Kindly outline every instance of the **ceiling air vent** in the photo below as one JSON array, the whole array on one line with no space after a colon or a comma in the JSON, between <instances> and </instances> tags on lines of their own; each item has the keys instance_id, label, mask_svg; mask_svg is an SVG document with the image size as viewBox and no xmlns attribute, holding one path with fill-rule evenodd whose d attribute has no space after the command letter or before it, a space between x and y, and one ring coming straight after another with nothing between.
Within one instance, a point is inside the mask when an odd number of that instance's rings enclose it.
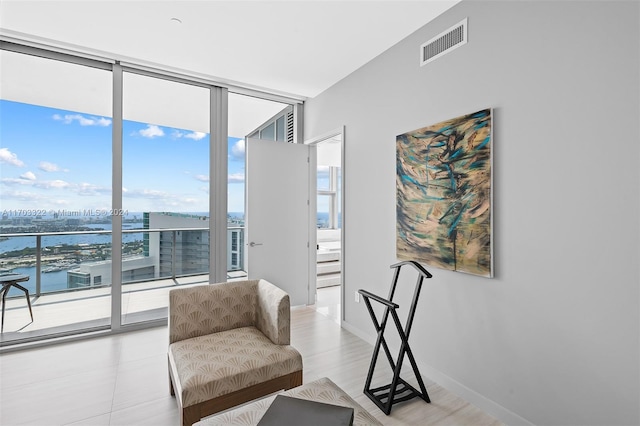
<instances>
[{"instance_id":1,"label":"ceiling air vent","mask_svg":"<svg viewBox=\"0 0 640 426\"><path fill-rule=\"evenodd\" d=\"M420 46L420 65L423 66L432 61L457 48L467 43L467 32L468 18L465 18L464 20L443 32Z\"/></svg>"}]
</instances>

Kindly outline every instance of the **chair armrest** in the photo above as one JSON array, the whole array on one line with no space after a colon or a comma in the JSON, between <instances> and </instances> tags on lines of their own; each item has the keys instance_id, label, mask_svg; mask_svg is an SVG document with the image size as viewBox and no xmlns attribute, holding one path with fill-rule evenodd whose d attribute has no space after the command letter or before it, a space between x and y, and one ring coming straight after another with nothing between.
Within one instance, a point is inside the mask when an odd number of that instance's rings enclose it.
<instances>
[{"instance_id":1,"label":"chair armrest","mask_svg":"<svg viewBox=\"0 0 640 426\"><path fill-rule=\"evenodd\" d=\"M186 288L173 289L169 293L169 343L236 328L255 325L256 288L258 284L257 280L247 280L215 284L202 285Z\"/></svg>"},{"instance_id":2,"label":"chair armrest","mask_svg":"<svg viewBox=\"0 0 640 426\"><path fill-rule=\"evenodd\" d=\"M256 323L256 327L271 340L274 344L285 345L290 345L290 299L287 293L273 284L265 280L261 279L258 283L257 290Z\"/></svg>"}]
</instances>

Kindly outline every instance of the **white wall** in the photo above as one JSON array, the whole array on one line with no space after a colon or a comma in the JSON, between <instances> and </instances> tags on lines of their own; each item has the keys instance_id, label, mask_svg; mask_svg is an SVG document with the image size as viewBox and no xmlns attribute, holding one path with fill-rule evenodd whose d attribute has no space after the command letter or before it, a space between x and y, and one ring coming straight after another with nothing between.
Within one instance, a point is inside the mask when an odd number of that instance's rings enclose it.
<instances>
[{"instance_id":1,"label":"white wall","mask_svg":"<svg viewBox=\"0 0 640 426\"><path fill-rule=\"evenodd\" d=\"M364 304L355 304L353 294L360 287L386 296L393 271L387 267L395 262L395 138L398 134L488 107L494 108L494 209L495 279L490 279L430 268L434 276L423 289L410 342L425 374L511 424L639 425L639 290L640 230L639 25L639 2L462 2L305 105L305 140L345 125L345 327L373 341L373 328ZM468 16L470 43L422 68L418 64L418 46ZM398 293L400 304L407 307L415 278L406 276Z\"/></svg>"}]
</instances>

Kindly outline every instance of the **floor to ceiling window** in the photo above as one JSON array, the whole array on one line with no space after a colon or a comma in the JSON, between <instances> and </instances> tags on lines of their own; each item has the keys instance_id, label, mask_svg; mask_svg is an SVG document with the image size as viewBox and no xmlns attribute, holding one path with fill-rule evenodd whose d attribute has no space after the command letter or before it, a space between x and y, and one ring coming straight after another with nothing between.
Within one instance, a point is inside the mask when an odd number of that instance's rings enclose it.
<instances>
[{"instance_id":1,"label":"floor to ceiling window","mask_svg":"<svg viewBox=\"0 0 640 426\"><path fill-rule=\"evenodd\" d=\"M123 76L122 187L123 232L122 275L122 323L127 324L167 317L168 288L181 283L208 282L210 249L209 226L209 160L210 156L209 117L209 88L201 87L125 71ZM141 292L146 292L146 297L135 297ZM141 284L153 280L153 285Z\"/></svg>"},{"instance_id":2,"label":"floor to ceiling window","mask_svg":"<svg viewBox=\"0 0 640 426\"><path fill-rule=\"evenodd\" d=\"M317 144L317 225L318 229L341 229L341 181L342 177L341 160L341 136L335 136L327 140Z\"/></svg>"},{"instance_id":3,"label":"floor to ceiling window","mask_svg":"<svg viewBox=\"0 0 640 426\"><path fill-rule=\"evenodd\" d=\"M103 283L82 281L75 273L86 263L109 262L111 255L111 243L109 214L111 210L111 184L112 78L109 70L98 68L91 61L72 63L8 51L0 50L2 69L0 84L0 181L2 210L0 248L0 266L3 274L12 273L28 276L28 281L22 283L29 291L33 308L33 321L31 321L25 294L15 288L11 289L5 302L2 342L43 337L110 326L110 291ZM60 304L63 299L75 301L68 304ZM95 293L83 291L93 286Z\"/></svg>"},{"instance_id":4,"label":"floor to ceiling window","mask_svg":"<svg viewBox=\"0 0 640 426\"><path fill-rule=\"evenodd\" d=\"M2 214L0 221L0 274L19 274L29 276L25 283L34 312L31 320L26 296L14 288L7 294L0 347L41 339L98 330L111 331L136 324L161 324L167 317L167 293L171 287L244 277L244 141L246 136L293 142L293 108L286 103L263 99L261 94L241 88L242 95L217 87L215 83L106 59L59 53L0 40L0 199Z\"/></svg>"}]
</instances>

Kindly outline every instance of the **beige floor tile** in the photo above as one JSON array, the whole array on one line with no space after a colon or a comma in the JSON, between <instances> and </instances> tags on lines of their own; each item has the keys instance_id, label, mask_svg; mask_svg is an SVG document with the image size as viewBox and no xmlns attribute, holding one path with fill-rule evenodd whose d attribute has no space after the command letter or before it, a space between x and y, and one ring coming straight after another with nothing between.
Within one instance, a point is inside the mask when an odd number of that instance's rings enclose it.
<instances>
[{"instance_id":1,"label":"beige floor tile","mask_svg":"<svg viewBox=\"0 0 640 426\"><path fill-rule=\"evenodd\" d=\"M157 355L164 355L166 359L168 347L168 331L166 326L142 330L129 333L124 333L119 336L122 347L120 357L120 363L133 361Z\"/></svg>"},{"instance_id":2,"label":"beige floor tile","mask_svg":"<svg viewBox=\"0 0 640 426\"><path fill-rule=\"evenodd\" d=\"M85 419L110 413L114 393L117 367L113 366L72 375L22 386L15 386L8 389L3 389L1 397L2 403L2 409L0 415L0 425L37 425L41 426L58 425L75 422ZM83 356L81 352L76 356Z\"/></svg>"},{"instance_id":3,"label":"beige floor tile","mask_svg":"<svg viewBox=\"0 0 640 426\"><path fill-rule=\"evenodd\" d=\"M121 348L118 340L113 338L97 338L88 340L16 352L11 352L0 355L0 374L2 378L0 385L3 390L7 387L24 386L88 372L98 371L118 366Z\"/></svg>"},{"instance_id":4,"label":"beige floor tile","mask_svg":"<svg viewBox=\"0 0 640 426\"><path fill-rule=\"evenodd\" d=\"M115 411L143 404L170 396L169 391L169 383L167 361L167 354L163 354L119 364L118 371L113 399L112 410Z\"/></svg>"},{"instance_id":5,"label":"beige floor tile","mask_svg":"<svg viewBox=\"0 0 640 426\"><path fill-rule=\"evenodd\" d=\"M166 395L165 397L120 410L114 411L111 413L110 426L175 426L179 425L179 413L177 407L175 398Z\"/></svg>"},{"instance_id":6,"label":"beige floor tile","mask_svg":"<svg viewBox=\"0 0 640 426\"><path fill-rule=\"evenodd\" d=\"M102 415L80 420L76 422L65 424L65 426L109 426L110 424L111 413L107 413Z\"/></svg>"},{"instance_id":7,"label":"beige floor tile","mask_svg":"<svg viewBox=\"0 0 640 426\"><path fill-rule=\"evenodd\" d=\"M4 354L0 355L0 426L25 425L50 426L62 425L105 426L178 425L179 415L176 400L169 395L167 365L168 330L166 326ZM426 378L425 382L432 401L430 405L416 398L393 407L390 417L386 415L362 392L373 349L371 345L339 327L336 318L308 307L292 309L292 344L302 353L304 366L303 379L305 383L327 376L341 387L359 403L385 425L414 425L418 424L500 426L499 422ZM390 384L392 372L377 367L373 385ZM410 368L404 365L402 377L413 385L417 385ZM382 353L379 362L387 363ZM319 297L320 304L326 303Z\"/></svg>"}]
</instances>

